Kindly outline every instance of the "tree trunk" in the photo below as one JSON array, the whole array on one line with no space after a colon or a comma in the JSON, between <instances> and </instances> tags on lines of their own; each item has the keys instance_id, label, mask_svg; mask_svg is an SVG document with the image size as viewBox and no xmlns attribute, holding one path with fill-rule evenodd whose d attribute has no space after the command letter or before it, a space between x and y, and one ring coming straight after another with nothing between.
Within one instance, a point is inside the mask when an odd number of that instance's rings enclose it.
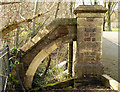
<instances>
[{"instance_id":1,"label":"tree trunk","mask_svg":"<svg viewBox=\"0 0 120 92\"><path fill-rule=\"evenodd\" d=\"M58 14L60 3L61 2L58 2L57 9L55 15L55 19L56 19Z\"/></svg>"},{"instance_id":2,"label":"tree trunk","mask_svg":"<svg viewBox=\"0 0 120 92\"><path fill-rule=\"evenodd\" d=\"M72 77L72 69L73 57L73 42L71 42L70 44L69 42L69 47L68 52L69 50L68 56L69 54L68 59L68 78Z\"/></svg>"},{"instance_id":3,"label":"tree trunk","mask_svg":"<svg viewBox=\"0 0 120 92\"><path fill-rule=\"evenodd\" d=\"M44 77L46 75L50 65L51 60L51 56L49 54L48 58L48 62L46 68L46 69L43 74L42 77Z\"/></svg>"},{"instance_id":4,"label":"tree trunk","mask_svg":"<svg viewBox=\"0 0 120 92\"><path fill-rule=\"evenodd\" d=\"M90 0L90 4L92 5L92 0Z\"/></svg>"},{"instance_id":5,"label":"tree trunk","mask_svg":"<svg viewBox=\"0 0 120 92\"><path fill-rule=\"evenodd\" d=\"M38 0L35 0L35 6L33 15L34 17L37 13L38 5ZM33 29L31 33L31 37L32 39L33 36L32 35L35 35L33 34L35 31L35 19L33 19Z\"/></svg>"},{"instance_id":6,"label":"tree trunk","mask_svg":"<svg viewBox=\"0 0 120 92\"><path fill-rule=\"evenodd\" d=\"M73 13L73 2L70 2L70 17L72 17Z\"/></svg>"},{"instance_id":7,"label":"tree trunk","mask_svg":"<svg viewBox=\"0 0 120 92\"><path fill-rule=\"evenodd\" d=\"M108 2L108 19L107 23L108 31L111 31L111 2Z\"/></svg>"},{"instance_id":8,"label":"tree trunk","mask_svg":"<svg viewBox=\"0 0 120 92\"><path fill-rule=\"evenodd\" d=\"M105 31L105 29L106 17L104 15L104 20L103 27L103 31ZM106 7L106 2L104 2L104 7Z\"/></svg>"},{"instance_id":9,"label":"tree trunk","mask_svg":"<svg viewBox=\"0 0 120 92\"><path fill-rule=\"evenodd\" d=\"M94 5L97 5L97 0L94 0Z\"/></svg>"},{"instance_id":10,"label":"tree trunk","mask_svg":"<svg viewBox=\"0 0 120 92\"><path fill-rule=\"evenodd\" d=\"M66 2L64 3L65 9L65 18L68 18L69 16L69 12L68 7L69 9L68 4L68 2Z\"/></svg>"},{"instance_id":11,"label":"tree trunk","mask_svg":"<svg viewBox=\"0 0 120 92\"><path fill-rule=\"evenodd\" d=\"M82 0L83 5L85 5L84 2L84 0Z\"/></svg>"}]
</instances>

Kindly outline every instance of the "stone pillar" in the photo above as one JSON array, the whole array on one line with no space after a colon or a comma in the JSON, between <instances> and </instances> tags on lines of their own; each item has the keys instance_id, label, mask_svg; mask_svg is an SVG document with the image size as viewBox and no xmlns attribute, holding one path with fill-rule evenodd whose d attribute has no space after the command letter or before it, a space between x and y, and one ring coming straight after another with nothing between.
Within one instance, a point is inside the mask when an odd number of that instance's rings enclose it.
<instances>
[{"instance_id":1,"label":"stone pillar","mask_svg":"<svg viewBox=\"0 0 120 92\"><path fill-rule=\"evenodd\" d=\"M106 8L103 7L98 5L81 5L75 9L74 12L76 14L77 18L77 52L76 61L74 63L74 77L77 78L81 78L85 76L87 77L88 76L93 75L91 76L101 75L103 73L102 58L102 38L103 22L104 13L107 11Z\"/></svg>"}]
</instances>

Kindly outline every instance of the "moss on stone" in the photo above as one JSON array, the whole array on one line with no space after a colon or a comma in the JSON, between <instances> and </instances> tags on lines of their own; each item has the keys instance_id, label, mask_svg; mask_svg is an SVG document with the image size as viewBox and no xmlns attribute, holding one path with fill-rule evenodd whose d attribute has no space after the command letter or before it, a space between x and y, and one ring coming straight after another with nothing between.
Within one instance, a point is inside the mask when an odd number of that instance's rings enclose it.
<instances>
[{"instance_id":1,"label":"moss on stone","mask_svg":"<svg viewBox=\"0 0 120 92\"><path fill-rule=\"evenodd\" d=\"M68 90L74 88L72 86L68 86L70 87L63 88L63 90Z\"/></svg>"},{"instance_id":2,"label":"moss on stone","mask_svg":"<svg viewBox=\"0 0 120 92\"><path fill-rule=\"evenodd\" d=\"M72 88L74 85L74 79L69 79L71 80L66 80L59 82L54 83L46 85L45 89L46 88L51 89L60 89L67 88L71 86Z\"/></svg>"}]
</instances>

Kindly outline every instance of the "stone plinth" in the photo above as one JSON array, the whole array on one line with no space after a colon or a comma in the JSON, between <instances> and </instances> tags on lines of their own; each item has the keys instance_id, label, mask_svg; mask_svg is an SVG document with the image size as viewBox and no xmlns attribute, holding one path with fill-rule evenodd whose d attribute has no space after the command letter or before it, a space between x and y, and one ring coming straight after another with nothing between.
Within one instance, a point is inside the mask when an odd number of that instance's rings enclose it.
<instances>
[{"instance_id":1,"label":"stone plinth","mask_svg":"<svg viewBox=\"0 0 120 92\"><path fill-rule=\"evenodd\" d=\"M89 75L96 76L101 75L103 73L102 58L102 38L103 22L104 13L107 11L104 7L96 5L95 6L87 5L84 5L77 7L74 11L77 17L77 52L76 61L74 63L74 74L75 78L80 78L85 75L86 76L91 76Z\"/></svg>"}]
</instances>

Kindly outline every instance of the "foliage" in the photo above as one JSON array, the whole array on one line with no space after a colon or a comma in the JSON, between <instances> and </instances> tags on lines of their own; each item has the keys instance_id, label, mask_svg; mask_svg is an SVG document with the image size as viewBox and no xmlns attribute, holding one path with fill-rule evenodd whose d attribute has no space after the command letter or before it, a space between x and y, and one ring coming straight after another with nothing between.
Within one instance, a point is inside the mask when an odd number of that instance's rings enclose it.
<instances>
[{"instance_id":1,"label":"foliage","mask_svg":"<svg viewBox=\"0 0 120 92\"><path fill-rule=\"evenodd\" d=\"M9 66L11 70L9 70L10 71L5 73L6 76L8 76L7 90L12 90L12 89L15 90L14 85L16 87L19 84L19 81L18 78L17 78L18 76L16 74L17 71L16 71L16 67L20 62L16 59L16 56L19 50L15 48L11 51L10 58L9 58L10 65ZM13 62L12 62L13 61ZM16 76L17 76L17 77Z\"/></svg>"},{"instance_id":2,"label":"foliage","mask_svg":"<svg viewBox=\"0 0 120 92\"><path fill-rule=\"evenodd\" d=\"M44 86L50 83L52 83L57 82L68 78L66 76L68 75L65 76L61 75L61 72L65 71L64 70L60 68L56 65L53 63L50 67L45 77L41 77L41 76L43 73L45 69L45 65L47 64L47 60L45 59L44 61L39 67L34 77L33 86L37 87L41 87L39 88L44 89ZM51 62L53 62L52 60Z\"/></svg>"}]
</instances>

